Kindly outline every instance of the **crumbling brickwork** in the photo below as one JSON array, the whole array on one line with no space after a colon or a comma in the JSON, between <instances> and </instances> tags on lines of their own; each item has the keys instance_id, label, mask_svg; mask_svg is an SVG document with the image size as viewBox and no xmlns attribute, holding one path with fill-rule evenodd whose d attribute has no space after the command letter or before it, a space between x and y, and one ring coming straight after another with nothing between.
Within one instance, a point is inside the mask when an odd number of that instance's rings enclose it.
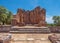
<instances>
[{"instance_id":1,"label":"crumbling brickwork","mask_svg":"<svg viewBox=\"0 0 60 43\"><path fill-rule=\"evenodd\" d=\"M18 9L15 20L13 19L12 22L15 22L15 23L12 23L12 26L14 24L18 25L18 26L23 26L23 25L36 25L36 26L46 26L45 17L46 17L46 10L44 8L40 8L40 6L37 7L34 9L30 11L28 10L26 11L22 9ZM16 21L16 22L15 21Z\"/></svg>"}]
</instances>

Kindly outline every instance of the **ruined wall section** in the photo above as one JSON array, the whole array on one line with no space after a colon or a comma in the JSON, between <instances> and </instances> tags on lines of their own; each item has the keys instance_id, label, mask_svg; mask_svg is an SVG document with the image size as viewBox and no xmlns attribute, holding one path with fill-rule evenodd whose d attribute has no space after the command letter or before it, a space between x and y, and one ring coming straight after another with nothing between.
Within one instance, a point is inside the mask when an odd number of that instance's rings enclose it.
<instances>
[{"instance_id":1,"label":"ruined wall section","mask_svg":"<svg viewBox=\"0 0 60 43\"><path fill-rule=\"evenodd\" d=\"M44 8L40 8L40 6L36 7L36 8L30 11L29 10L26 11L22 9L18 9L18 11L17 11L16 20L17 20L17 25L22 25L23 26L23 25L27 25L28 24L28 25L31 24L31 25L34 25L37 24L37 26L45 26L47 24L45 23L46 11ZM24 24L22 25L22 24Z\"/></svg>"}]
</instances>

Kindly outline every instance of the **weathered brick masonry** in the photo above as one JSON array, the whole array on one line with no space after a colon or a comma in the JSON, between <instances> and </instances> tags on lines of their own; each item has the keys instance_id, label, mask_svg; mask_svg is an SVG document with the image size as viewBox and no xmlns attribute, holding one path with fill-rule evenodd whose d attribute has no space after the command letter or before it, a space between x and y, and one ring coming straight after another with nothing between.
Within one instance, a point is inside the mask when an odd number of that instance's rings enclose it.
<instances>
[{"instance_id":1,"label":"weathered brick masonry","mask_svg":"<svg viewBox=\"0 0 60 43\"><path fill-rule=\"evenodd\" d=\"M39 6L37 7L33 10L29 11L29 10L26 11L22 9L18 9L17 13L14 17L12 21L12 25L16 25L20 26L27 25L33 25L34 26L35 25L41 27L42 26L46 26L45 17L46 17L45 13L46 15L46 10L44 8L40 8Z\"/></svg>"}]
</instances>

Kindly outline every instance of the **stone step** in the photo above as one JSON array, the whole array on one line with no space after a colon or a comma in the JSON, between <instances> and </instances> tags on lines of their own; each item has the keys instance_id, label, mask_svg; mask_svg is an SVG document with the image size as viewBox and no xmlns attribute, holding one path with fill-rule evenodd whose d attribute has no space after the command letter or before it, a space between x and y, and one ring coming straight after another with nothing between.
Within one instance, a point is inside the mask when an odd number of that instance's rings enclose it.
<instances>
[{"instance_id":1,"label":"stone step","mask_svg":"<svg viewBox=\"0 0 60 43\"><path fill-rule=\"evenodd\" d=\"M50 33L50 29L48 28L11 28L11 31L9 32L14 33Z\"/></svg>"}]
</instances>

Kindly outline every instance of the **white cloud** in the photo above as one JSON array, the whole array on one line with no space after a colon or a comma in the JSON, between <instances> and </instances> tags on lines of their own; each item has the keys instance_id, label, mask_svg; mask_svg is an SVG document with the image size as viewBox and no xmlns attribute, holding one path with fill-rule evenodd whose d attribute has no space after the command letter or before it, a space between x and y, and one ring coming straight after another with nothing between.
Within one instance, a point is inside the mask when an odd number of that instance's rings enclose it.
<instances>
[{"instance_id":1,"label":"white cloud","mask_svg":"<svg viewBox=\"0 0 60 43\"><path fill-rule=\"evenodd\" d=\"M47 15L46 18L47 23L53 23L52 17L54 16Z\"/></svg>"}]
</instances>

